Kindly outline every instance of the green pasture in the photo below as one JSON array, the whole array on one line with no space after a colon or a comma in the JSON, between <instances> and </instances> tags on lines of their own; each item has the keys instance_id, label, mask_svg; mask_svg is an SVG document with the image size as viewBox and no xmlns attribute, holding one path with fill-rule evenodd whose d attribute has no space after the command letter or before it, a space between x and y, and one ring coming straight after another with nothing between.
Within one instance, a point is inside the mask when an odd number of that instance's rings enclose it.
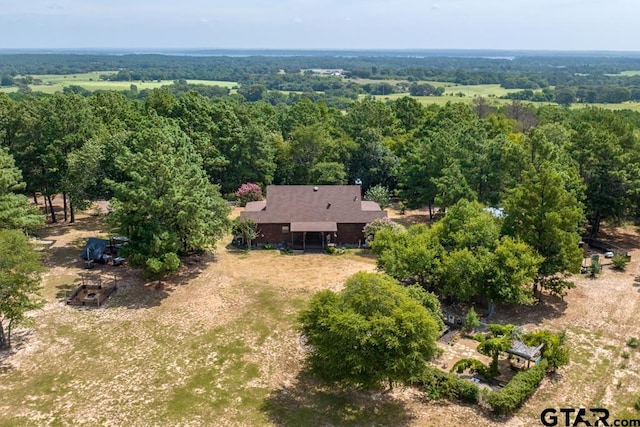
<instances>
[{"instance_id":1,"label":"green pasture","mask_svg":"<svg viewBox=\"0 0 640 427\"><path fill-rule=\"evenodd\" d=\"M87 90L91 91L102 90L109 90L122 91L130 89L132 84L136 86L138 90L159 88L159 87L172 84L173 80L124 81L106 81L100 80L100 75L111 74L115 74L115 71L99 71L95 72L66 75L33 75L33 79L42 81L42 84L35 84L28 86L35 92L51 93L62 92L64 88L73 85L82 87ZM237 82L198 80L186 80L191 84L197 84L226 87L231 88L237 86ZM7 93L17 91L15 87L0 89L0 91Z\"/></svg>"},{"instance_id":2,"label":"green pasture","mask_svg":"<svg viewBox=\"0 0 640 427\"><path fill-rule=\"evenodd\" d=\"M605 75L612 76L620 76L631 77L640 75L640 70L628 70L615 74L607 74Z\"/></svg>"},{"instance_id":3,"label":"green pasture","mask_svg":"<svg viewBox=\"0 0 640 427\"><path fill-rule=\"evenodd\" d=\"M444 96L419 96L413 98L425 106L434 104L439 105L444 105L449 102L454 103L471 103L476 97L484 97L492 104L496 106L502 106L511 103L512 100L499 98L503 94L507 94L507 90L500 88L500 91L492 91L499 85L483 85L461 86L455 86L447 87ZM624 102L626 103L608 104L601 103L593 104L572 104L571 109L578 109L590 107L594 107L612 110L630 110L640 112L640 102ZM383 101L393 101L406 96L410 96L409 93L396 93L387 95L378 95L373 98ZM523 101L524 103L538 106L549 105L557 105L553 103ZM362 99L369 95L362 95Z\"/></svg>"}]
</instances>

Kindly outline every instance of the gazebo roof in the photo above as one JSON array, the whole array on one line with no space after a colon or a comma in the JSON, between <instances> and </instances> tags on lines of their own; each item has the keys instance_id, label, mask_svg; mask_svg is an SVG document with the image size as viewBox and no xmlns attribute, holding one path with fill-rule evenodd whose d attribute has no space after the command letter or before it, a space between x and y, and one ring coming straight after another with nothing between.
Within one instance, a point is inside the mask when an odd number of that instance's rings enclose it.
<instances>
[{"instance_id":1,"label":"gazebo roof","mask_svg":"<svg viewBox=\"0 0 640 427\"><path fill-rule=\"evenodd\" d=\"M535 361L540 355L540 350L544 347L544 343L543 343L536 347L532 347L528 346L521 341L515 340L512 343L511 348L507 350L507 353L522 357L528 360Z\"/></svg>"}]
</instances>

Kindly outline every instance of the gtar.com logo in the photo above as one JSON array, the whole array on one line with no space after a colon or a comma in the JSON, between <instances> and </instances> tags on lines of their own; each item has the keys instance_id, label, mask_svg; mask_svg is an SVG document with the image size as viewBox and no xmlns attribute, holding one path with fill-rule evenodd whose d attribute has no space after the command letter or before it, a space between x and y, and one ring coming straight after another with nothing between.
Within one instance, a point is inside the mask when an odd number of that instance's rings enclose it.
<instances>
[{"instance_id":1,"label":"gtar.com logo","mask_svg":"<svg viewBox=\"0 0 640 427\"><path fill-rule=\"evenodd\" d=\"M551 427L560 426L568 427L579 426L591 427L600 426L631 427L631 426L640 427L640 419L630 420L626 420L610 419L610 415L609 410L602 408L546 408L541 412L540 419L541 423L545 426Z\"/></svg>"}]
</instances>

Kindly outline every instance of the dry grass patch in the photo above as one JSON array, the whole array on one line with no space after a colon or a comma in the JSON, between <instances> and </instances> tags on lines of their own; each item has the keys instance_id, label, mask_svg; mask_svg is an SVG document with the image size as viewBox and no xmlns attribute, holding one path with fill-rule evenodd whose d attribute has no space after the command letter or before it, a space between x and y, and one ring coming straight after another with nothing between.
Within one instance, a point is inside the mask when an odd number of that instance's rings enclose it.
<instances>
[{"instance_id":1,"label":"dry grass patch","mask_svg":"<svg viewBox=\"0 0 640 427\"><path fill-rule=\"evenodd\" d=\"M633 407L639 394L638 351L625 346L630 337L640 337L639 311L640 251L632 250L632 261L623 274L606 269L595 281L579 275L564 301L549 300L536 307L499 310L496 317L528 328L567 329L572 361L554 377L546 380L516 416L506 419L494 419L477 408L445 402L428 402L414 388L400 388L386 394L350 392L327 388L311 380L302 371L304 352L299 346L295 318L314 293L323 289L340 290L345 279L360 270L375 271L375 259L366 252L354 250L338 257L321 254L281 255L278 251L258 250L244 253L227 251L222 241L216 255L190 258L178 275L157 286L146 286L138 271L126 267L100 267L104 273L118 272L119 288L101 309L78 309L60 304L60 294L84 273L79 260L79 240L103 231L99 218L85 217L74 227L51 227L40 237L54 241L47 262L50 268L43 283L47 306L33 314L37 325L31 330L17 330L15 351L0 355L0 426L31 425L117 426L180 425L308 425L312 421L319 425L439 425L525 426L538 424L540 411L549 406L587 406L601 402L616 416L637 413ZM634 230L624 235L637 247L637 236ZM627 360L621 356L624 350L630 352Z\"/></svg>"}]
</instances>

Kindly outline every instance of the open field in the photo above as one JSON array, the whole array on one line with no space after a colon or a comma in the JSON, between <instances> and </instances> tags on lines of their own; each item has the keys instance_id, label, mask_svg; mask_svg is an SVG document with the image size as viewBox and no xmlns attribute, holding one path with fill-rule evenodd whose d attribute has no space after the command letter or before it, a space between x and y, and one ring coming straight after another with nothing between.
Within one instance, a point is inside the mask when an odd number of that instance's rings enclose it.
<instances>
[{"instance_id":1,"label":"open field","mask_svg":"<svg viewBox=\"0 0 640 427\"><path fill-rule=\"evenodd\" d=\"M138 272L127 267L100 266L87 272L77 258L84 238L105 234L101 216L84 216L74 226L48 226L39 236L51 242L46 261L49 269L45 276L43 293L48 305L33 314L35 328L16 330L14 351L0 354L0 426L167 426L254 425L305 426L309 425L520 426L539 425L539 412L546 407L607 407L616 418L625 415L640 418L633 405L640 392L640 351L624 346L629 337L640 337L640 263L639 236L635 227L609 231L611 239L631 249L632 261L625 272L616 272L607 267L598 279L576 276L576 287L562 300L546 297L535 307L499 307L493 321L508 321L530 329L540 325L554 330L566 329L572 350L572 363L544 383L516 416L509 418L493 417L474 407L446 402L428 402L414 388L399 388L390 393L337 392L316 383L302 372L303 353L295 328L297 314L316 290L341 288L343 280L359 270L375 271L375 260L367 253L354 250L338 257L321 254L287 255L267 250L245 252L229 251L221 241L216 255L189 258L179 275L159 286L144 282ZM102 274L106 281L116 275L119 288L102 309L81 309L63 305L59 302L82 274ZM426 211L412 211L402 218L405 223L425 219Z\"/></svg>"},{"instance_id":2,"label":"open field","mask_svg":"<svg viewBox=\"0 0 640 427\"><path fill-rule=\"evenodd\" d=\"M120 91L129 90L133 83L139 90L156 88L172 84L173 80L120 82L100 81L100 75L114 73L114 71L101 71L88 73L71 75L34 75L33 78L42 80L43 84L29 86L33 91L51 94L62 91L66 86L77 85L90 91L101 90L111 90ZM476 85L460 85L448 82L428 81L424 83L445 87L445 92L443 96L436 96L414 97L417 101L426 106L431 104L444 105L448 102L456 103L457 102L470 103L477 97L485 97L495 105L505 105L513 101L498 98L516 90L507 90L496 84ZM598 107L613 110L620 110L627 109L640 112L640 102L628 102L620 104L573 104L571 108ZM234 93L238 82L198 80L187 80L188 83L227 87ZM409 93L397 93L393 94L373 96L374 98L383 101L392 101L405 96L409 96ZM385 82L396 85L400 80L387 80L353 79L360 84ZM0 92L9 93L18 91L18 87L1 87ZM634 71L620 73L626 75L633 75ZM535 105L543 105L547 103L531 103ZM369 95L361 95L362 99ZM283 91L286 95L291 92Z\"/></svg>"},{"instance_id":3,"label":"open field","mask_svg":"<svg viewBox=\"0 0 640 427\"><path fill-rule=\"evenodd\" d=\"M103 81L99 79L101 75L117 73L113 71L100 71L80 74L68 75L34 75L33 78L41 80L44 84L32 85L28 86L34 91L46 93L52 93L61 92L67 86L75 85L80 86L90 91L101 90L112 90L121 91L130 89L132 84L136 86L138 90L158 88L159 87L172 84L173 80L147 81L121 81ZM238 85L234 82L198 80L187 80L188 83L221 86L231 88ZM2 88L0 91L9 92L17 91L17 88Z\"/></svg>"},{"instance_id":4,"label":"open field","mask_svg":"<svg viewBox=\"0 0 640 427\"><path fill-rule=\"evenodd\" d=\"M489 86L496 86L494 85L475 85L473 86L456 86L448 87L443 96L419 96L417 97L412 97L425 106L433 104L440 105L444 105L448 102L455 103L471 103L476 97L484 97L488 99L489 103L498 106L509 104L514 101L507 99L498 99L495 94L491 92ZM576 109L592 107L596 107L611 110L625 110L640 111L640 102L624 102L626 103L608 104L577 104L579 103L572 104L570 108ZM392 101L409 95L409 93L394 93L396 94L374 96L375 99L383 101ZM537 105L557 105L554 103L546 103L523 101L523 103ZM459 96L460 92L464 96Z\"/></svg>"}]
</instances>

